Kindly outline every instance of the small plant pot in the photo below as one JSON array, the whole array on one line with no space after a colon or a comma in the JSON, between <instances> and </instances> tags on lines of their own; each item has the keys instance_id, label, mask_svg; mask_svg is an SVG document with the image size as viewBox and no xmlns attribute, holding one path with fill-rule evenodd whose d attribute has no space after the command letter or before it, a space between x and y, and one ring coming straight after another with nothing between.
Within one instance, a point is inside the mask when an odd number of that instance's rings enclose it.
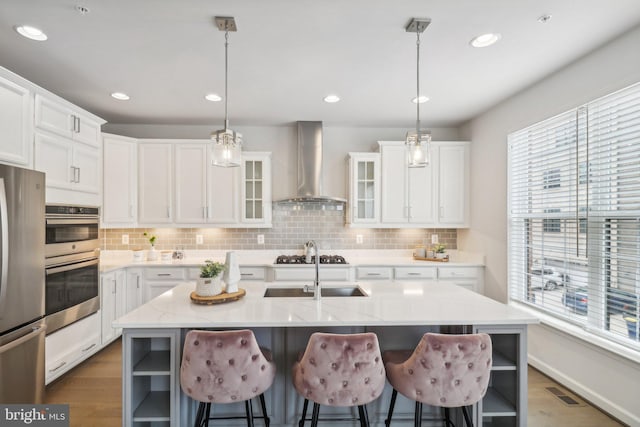
<instances>
[{"instance_id":1,"label":"small plant pot","mask_svg":"<svg viewBox=\"0 0 640 427\"><path fill-rule=\"evenodd\" d=\"M152 246L150 250L148 251L147 256L147 260L150 261L154 261L158 259L159 253L155 248L155 247Z\"/></svg>"},{"instance_id":2,"label":"small plant pot","mask_svg":"<svg viewBox=\"0 0 640 427\"><path fill-rule=\"evenodd\" d=\"M447 256L447 254L445 253L435 253L435 258L440 259L445 259Z\"/></svg>"},{"instance_id":3,"label":"small plant pot","mask_svg":"<svg viewBox=\"0 0 640 427\"><path fill-rule=\"evenodd\" d=\"M217 276L213 278L198 278L196 284L196 294L203 297L210 296L214 296L222 293L222 285L221 281L220 276Z\"/></svg>"}]
</instances>

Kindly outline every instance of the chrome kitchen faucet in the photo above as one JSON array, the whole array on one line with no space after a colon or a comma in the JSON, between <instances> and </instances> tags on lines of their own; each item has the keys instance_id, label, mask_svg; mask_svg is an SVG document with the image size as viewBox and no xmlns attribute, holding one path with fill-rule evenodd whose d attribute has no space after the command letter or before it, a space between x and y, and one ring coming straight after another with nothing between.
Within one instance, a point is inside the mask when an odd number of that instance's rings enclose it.
<instances>
[{"instance_id":1,"label":"chrome kitchen faucet","mask_svg":"<svg viewBox=\"0 0 640 427\"><path fill-rule=\"evenodd\" d=\"M320 256L318 248L316 242L311 240L304 244L306 253L308 256L311 252L311 247L315 252L315 280L313 285L314 291L314 300L320 300L321 296L321 290L319 278L319 272ZM305 285L305 291L307 288Z\"/></svg>"}]
</instances>

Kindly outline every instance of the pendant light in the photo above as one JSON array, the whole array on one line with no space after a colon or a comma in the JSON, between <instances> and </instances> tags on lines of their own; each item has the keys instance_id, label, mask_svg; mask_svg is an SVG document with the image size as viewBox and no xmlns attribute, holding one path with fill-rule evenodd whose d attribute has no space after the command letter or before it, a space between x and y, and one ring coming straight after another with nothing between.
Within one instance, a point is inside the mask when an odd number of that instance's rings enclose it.
<instances>
[{"instance_id":1,"label":"pendant light","mask_svg":"<svg viewBox=\"0 0 640 427\"><path fill-rule=\"evenodd\" d=\"M428 18L413 18L406 27L406 32L415 32L417 37L416 48L417 53L416 72L417 89L416 96L416 108L417 112L416 119L416 129L408 132L407 133L405 141L408 151L408 167L425 167L429 162L429 144L431 140L431 135L430 131L420 128L420 74L419 70L420 60L420 35L432 21Z\"/></svg>"},{"instance_id":2,"label":"pendant light","mask_svg":"<svg viewBox=\"0 0 640 427\"><path fill-rule=\"evenodd\" d=\"M233 17L215 17L215 22L218 29L225 32L225 93L224 97L225 105L225 112L224 129L213 132L211 136L213 141L212 164L216 166L227 167L238 167L241 163L241 155L242 135L235 131L229 129L228 109L228 39L230 31L234 32L238 30Z\"/></svg>"}]
</instances>

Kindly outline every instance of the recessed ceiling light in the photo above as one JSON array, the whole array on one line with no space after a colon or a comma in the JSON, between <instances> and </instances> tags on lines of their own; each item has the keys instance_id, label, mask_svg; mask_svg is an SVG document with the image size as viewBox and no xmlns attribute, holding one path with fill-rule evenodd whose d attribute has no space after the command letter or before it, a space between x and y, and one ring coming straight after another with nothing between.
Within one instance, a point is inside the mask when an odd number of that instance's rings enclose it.
<instances>
[{"instance_id":1,"label":"recessed ceiling light","mask_svg":"<svg viewBox=\"0 0 640 427\"><path fill-rule=\"evenodd\" d=\"M125 101L130 99L130 98L127 94L120 92L115 92L111 94L112 97L118 100L122 100Z\"/></svg>"},{"instance_id":2,"label":"recessed ceiling light","mask_svg":"<svg viewBox=\"0 0 640 427\"><path fill-rule=\"evenodd\" d=\"M501 34L497 33L488 33L486 34L480 35L474 38L470 42L471 46L479 48L483 47L487 47L492 45L497 42L501 38Z\"/></svg>"},{"instance_id":3,"label":"recessed ceiling light","mask_svg":"<svg viewBox=\"0 0 640 427\"><path fill-rule=\"evenodd\" d=\"M19 34L27 38L38 41L44 41L48 39L47 35L41 30L37 28L29 26L24 25L20 26L16 26L15 29Z\"/></svg>"},{"instance_id":4,"label":"recessed ceiling light","mask_svg":"<svg viewBox=\"0 0 640 427\"><path fill-rule=\"evenodd\" d=\"M340 97L336 95L327 95L324 99L325 102L330 103L335 103L340 101Z\"/></svg>"},{"instance_id":5,"label":"recessed ceiling light","mask_svg":"<svg viewBox=\"0 0 640 427\"><path fill-rule=\"evenodd\" d=\"M430 98L426 96L422 95L416 98L415 96L412 100L413 103L425 103L430 100Z\"/></svg>"},{"instance_id":6,"label":"recessed ceiling light","mask_svg":"<svg viewBox=\"0 0 640 427\"><path fill-rule=\"evenodd\" d=\"M223 99L222 98L220 95L212 93L205 95L205 99L212 102L219 102Z\"/></svg>"}]
</instances>

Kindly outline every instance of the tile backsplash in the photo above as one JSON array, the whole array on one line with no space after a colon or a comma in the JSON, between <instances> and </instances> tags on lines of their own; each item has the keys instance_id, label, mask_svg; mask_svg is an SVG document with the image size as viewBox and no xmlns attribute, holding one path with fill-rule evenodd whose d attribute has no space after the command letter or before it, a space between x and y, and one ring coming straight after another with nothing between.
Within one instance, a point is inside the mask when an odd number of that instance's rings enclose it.
<instances>
[{"instance_id":1,"label":"tile backsplash","mask_svg":"<svg viewBox=\"0 0 640 427\"><path fill-rule=\"evenodd\" d=\"M160 250L187 249L187 250L226 249L247 250L302 249L302 245L309 240L316 240L321 250L334 249L411 249L418 245L431 245L431 234L437 234L440 242L445 244L448 249L457 249L457 229L374 229L352 228L345 225L345 211L339 209L340 204L306 203L301 205L273 204L272 228L149 228L101 229L102 249L107 250L145 249L149 247L148 239L143 236L144 232L157 236L156 248ZM122 235L129 235L129 244L122 244ZM203 244L196 244L196 235L203 235ZM258 244L258 235L264 235L264 244ZM356 243L358 234L362 236L362 244Z\"/></svg>"}]
</instances>

